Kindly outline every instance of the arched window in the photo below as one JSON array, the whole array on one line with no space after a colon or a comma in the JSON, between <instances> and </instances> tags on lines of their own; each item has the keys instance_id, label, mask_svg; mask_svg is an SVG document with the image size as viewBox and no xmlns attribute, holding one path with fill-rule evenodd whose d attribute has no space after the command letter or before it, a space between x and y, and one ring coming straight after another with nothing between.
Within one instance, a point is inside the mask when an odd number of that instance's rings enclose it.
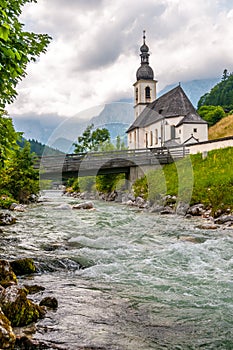
<instances>
[{"instance_id":1,"label":"arched window","mask_svg":"<svg viewBox=\"0 0 233 350\"><path fill-rule=\"evenodd\" d=\"M149 86L148 85L145 89L145 95L146 99L150 99L151 97L151 91Z\"/></svg>"},{"instance_id":2,"label":"arched window","mask_svg":"<svg viewBox=\"0 0 233 350\"><path fill-rule=\"evenodd\" d=\"M145 136L145 146L147 149L148 145L148 134L146 131Z\"/></svg>"},{"instance_id":3,"label":"arched window","mask_svg":"<svg viewBox=\"0 0 233 350\"><path fill-rule=\"evenodd\" d=\"M175 130L175 126L173 125L171 125L171 139L175 139L176 134Z\"/></svg>"},{"instance_id":4,"label":"arched window","mask_svg":"<svg viewBox=\"0 0 233 350\"><path fill-rule=\"evenodd\" d=\"M153 131L150 131L150 146L153 146Z\"/></svg>"},{"instance_id":5,"label":"arched window","mask_svg":"<svg viewBox=\"0 0 233 350\"><path fill-rule=\"evenodd\" d=\"M155 129L155 144L158 144L158 129Z\"/></svg>"},{"instance_id":6,"label":"arched window","mask_svg":"<svg viewBox=\"0 0 233 350\"><path fill-rule=\"evenodd\" d=\"M135 93L135 100L137 104L138 101L138 88L136 88Z\"/></svg>"}]
</instances>

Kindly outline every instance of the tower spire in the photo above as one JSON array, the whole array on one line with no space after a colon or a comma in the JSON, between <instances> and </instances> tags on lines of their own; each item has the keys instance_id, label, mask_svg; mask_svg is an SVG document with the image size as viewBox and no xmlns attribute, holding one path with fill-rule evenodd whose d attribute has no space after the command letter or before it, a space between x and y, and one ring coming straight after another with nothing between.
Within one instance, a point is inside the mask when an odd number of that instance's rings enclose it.
<instances>
[{"instance_id":1,"label":"tower spire","mask_svg":"<svg viewBox=\"0 0 233 350\"><path fill-rule=\"evenodd\" d=\"M146 36L146 32L147 31L143 30L143 44L145 44Z\"/></svg>"}]
</instances>

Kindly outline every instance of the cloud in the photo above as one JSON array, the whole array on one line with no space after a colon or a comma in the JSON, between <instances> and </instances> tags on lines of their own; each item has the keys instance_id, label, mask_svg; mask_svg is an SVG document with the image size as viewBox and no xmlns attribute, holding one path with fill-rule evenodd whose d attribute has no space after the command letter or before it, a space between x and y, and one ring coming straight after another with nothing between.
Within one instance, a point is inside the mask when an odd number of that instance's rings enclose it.
<instances>
[{"instance_id":1,"label":"cloud","mask_svg":"<svg viewBox=\"0 0 233 350\"><path fill-rule=\"evenodd\" d=\"M139 49L142 43L142 31L146 28L147 42L151 51L150 64L154 71L160 90L166 85L183 81L220 76L225 68L233 72L233 63L231 55L233 48L232 20L233 14L233 6L228 0L197 0L193 1L181 0L130 0L126 2L122 0L41 0L36 4L27 4L21 17L26 29L37 32L43 32L52 35L53 39L46 54L41 56L37 63L30 64L28 68L28 75L18 87L19 96L16 102L8 108L11 113L20 114L30 113L45 114L55 114L68 117L88 108L120 99L132 97L136 71L140 64Z\"/></svg>"}]
</instances>

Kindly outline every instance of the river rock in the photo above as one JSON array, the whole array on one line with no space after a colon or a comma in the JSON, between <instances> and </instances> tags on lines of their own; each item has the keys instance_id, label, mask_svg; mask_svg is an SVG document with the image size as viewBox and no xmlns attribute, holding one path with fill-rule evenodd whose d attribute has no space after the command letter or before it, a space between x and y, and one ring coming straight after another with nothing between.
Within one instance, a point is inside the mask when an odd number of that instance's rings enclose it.
<instances>
[{"instance_id":1,"label":"river rock","mask_svg":"<svg viewBox=\"0 0 233 350\"><path fill-rule=\"evenodd\" d=\"M40 318L42 318L45 314L45 309L38 305L27 299L27 292L24 288L20 288L20 287L16 285L11 285L13 286L8 287L3 291L1 292L0 299L0 303L2 310L5 315L11 322L12 326L17 327L21 326L25 326L33 322L35 322Z\"/></svg>"},{"instance_id":2,"label":"river rock","mask_svg":"<svg viewBox=\"0 0 233 350\"><path fill-rule=\"evenodd\" d=\"M13 224L16 222L16 218L15 218L9 213L0 213L0 226L12 225Z\"/></svg>"},{"instance_id":3,"label":"river rock","mask_svg":"<svg viewBox=\"0 0 233 350\"><path fill-rule=\"evenodd\" d=\"M94 206L92 202L83 202L85 203L80 203L73 206L72 208L75 209L79 210L82 209L93 209L94 207Z\"/></svg>"},{"instance_id":4,"label":"river rock","mask_svg":"<svg viewBox=\"0 0 233 350\"><path fill-rule=\"evenodd\" d=\"M25 212L26 210L26 206L22 204L12 203L9 209L12 211L21 212Z\"/></svg>"},{"instance_id":5,"label":"river rock","mask_svg":"<svg viewBox=\"0 0 233 350\"><path fill-rule=\"evenodd\" d=\"M162 215L170 214L174 214L175 213L173 209L171 207L167 206L165 207L164 208L160 213Z\"/></svg>"},{"instance_id":6,"label":"river rock","mask_svg":"<svg viewBox=\"0 0 233 350\"><path fill-rule=\"evenodd\" d=\"M5 260L0 260L0 285L5 288L13 284L17 284L17 278L9 262Z\"/></svg>"},{"instance_id":7,"label":"river rock","mask_svg":"<svg viewBox=\"0 0 233 350\"><path fill-rule=\"evenodd\" d=\"M215 223L218 224L232 223L233 225L233 215L223 215L214 220Z\"/></svg>"},{"instance_id":8,"label":"river rock","mask_svg":"<svg viewBox=\"0 0 233 350\"><path fill-rule=\"evenodd\" d=\"M176 214L178 215L185 216L187 213L189 208L189 204L188 204L184 202L178 202L178 203L176 207Z\"/></svg>"},{"instance_id":9,"label":"river rock","mask_svg":"<svg viewBox=\"0 0 233 350\"><path fill-rule=\"evenodd\" d=\"M17 276L23 276L21 275L31 274L36 272L36 267L34 263L33 259L29 258L24 258L16 260L10 262L10 264L14 272Z\"/></svg>"},{"instance_id":10,"label":"river rock","mask_svg":"<svg viewBox=\"0 0 233 350\"><path fill-rule=\"evenodd\" d=\"M148 207L147 203L143 198L139 196L140 197L136 197L135 203L137 207L141 208L145 208Z\"/></svg>"},{"instance_id":11,"label":"river rock","mask_svg":"<svg viewBox=\"0 0 233 350\"><path fill-rule=\"evenodd\" d=\"M36 294L40 292L45 290L45 287L38 285L24 285L24 287L28 292L28 294Z\"/></svg>"},{"instance_id":12,"label":"river rock","mask_svg":"<svg viewBox=\"0 0 233 350\"><path fill-rule=\"evenodd\" d=\"M202 204L197 204L192 206L188 209L187 213L192 215L193 216L199 216L203 215L205 211L204 209L204 205Z\"/></svg>"},{"instance_id":13,"label":"river rock","mask_svg":"<svg viewBox=\"0 0 233 350\"><path fill-rule=\"evenodd\" d=\"M13 332L10 321L9 321L0 308L0 345L1 349L6 349L11 350L9 349L14 349L14 346L16 338L15 334Z\"/></svg>"},{"instance_id":14,"label":"river rock","mask_svg":"<svg viewBox=\"0 0 233 350\"><path fill-rule=\"evenodd\" d=\"M150 209L149 211L152 213L159 213L164 210L164 206L163 206L159 204L154 204Z\"/></svg>"},{"instance_id":15,"label":"river rock","mask_svg":"<svg viewBox=\"0 0 233 350\"><path fill-rule=\"evenodd\" d=\"M219 226L213 223L205 223L198 225L197 228L207 230L214 230L219 228Z\"/></svg>"},{"instance_id":16,"label":"river rock","mask_svg":"<svg viewBox=\"0 0 233 350\"><path fill-rule=\"evenodd\" d=\"M58 307L58 302L56 298L54 297L46 297L44 298L43 298L39 304L41 306L45 306L50 308L55 309Z\"/></svg>"},{"instance_id":17,"label":"river rock","mask_svg":"<svg viewBox=\"0 0 233 350\"><path fill-rule=\"evenodd\" d=\"M54 209L61 210L71 210L72 208L72 206L68 204L62 204L58 206Z\"/></svg>"}]
</instances>

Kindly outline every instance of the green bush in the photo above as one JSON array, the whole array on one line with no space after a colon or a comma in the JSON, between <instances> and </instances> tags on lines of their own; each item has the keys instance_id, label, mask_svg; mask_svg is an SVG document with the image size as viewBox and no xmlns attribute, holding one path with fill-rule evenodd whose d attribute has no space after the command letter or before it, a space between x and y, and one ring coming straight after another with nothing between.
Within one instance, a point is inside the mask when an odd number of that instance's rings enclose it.
<instances>
[{"instance_id":1,"label":"green bush","mask_svg":"<svg viewBox=\"0 0 233 350\"><path fill-rule=\"evenodd\" d=\"M198 110L198 114L206 121L207 121L209 126L211 126L215 124L225 116L225 113L222 107L220 106L209 106L203 105L205 106L201 106Z\"/></svg>"}]
</instances>

